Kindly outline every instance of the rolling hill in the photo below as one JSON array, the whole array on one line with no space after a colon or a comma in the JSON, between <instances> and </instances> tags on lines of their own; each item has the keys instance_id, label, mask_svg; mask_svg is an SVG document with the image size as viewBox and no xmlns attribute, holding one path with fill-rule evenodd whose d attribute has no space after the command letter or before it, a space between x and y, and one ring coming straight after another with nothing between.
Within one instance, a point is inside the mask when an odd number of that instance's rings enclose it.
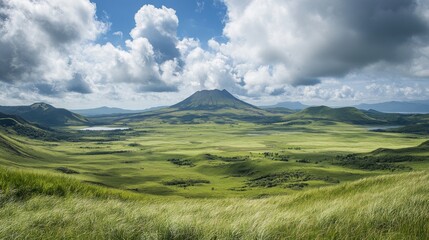
<instances>
[{"instance_id":1,"label":"rolling hill","mask_svg":"<svg viewBox=\"0 0 429 240\"><path fill-rule=\"evenodd\" d=\"M386 120L373 118L364 113L364 112L352 107L336 108L332 108L324 106L319 106L317 107L310 107L303 110L297 113L291 114L286 117L287 119L292 120L303 119L322 120L326 120L343 122L355 124L384 124L388 123Z\"/></svg>"},{"instance_id":2,"label":"rolling hill","mask_svg":"<svg viewBox=\"0 0 429 240\"><path fill-rule=\"evenodd\" d=\"M56 108L48 104L44 103L36 103L29 106L0 106L0 112L7 114L19 116L29 122L36 123L43 126L54 126L77 125L83 125L89 123L87 119L79 114L73 113L65 109L60 108Z\"/></svg>"}]
</instances>

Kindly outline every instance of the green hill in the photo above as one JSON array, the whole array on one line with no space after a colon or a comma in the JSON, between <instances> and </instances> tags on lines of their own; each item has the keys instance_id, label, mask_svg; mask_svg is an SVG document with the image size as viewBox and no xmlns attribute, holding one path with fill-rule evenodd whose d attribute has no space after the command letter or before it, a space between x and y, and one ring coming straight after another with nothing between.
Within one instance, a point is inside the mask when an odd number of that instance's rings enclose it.
<instances>
[{"instance_id":1,"label":"green hill","mask_svg":"<svg viewBox=\"0 0 429 240\"><path fill-rule=\"evenodd\" d=\"M52 136L51 130L28 122L20 117L17 116L0 113L0 131L9 134L14 134L28 137L33 138L44 139Z\"/></svg>"},{"instance_id":2,"label":"green hill","mask_svg":"<svg viewBox=\"0 0 429 240\"><path fill-rule=\"evenodd\" d=\"M172 199L146 198L128 191L111 190L103 187L93 186L65 177L0 168L0 238L5 239L196 239L429 239L429 172L416 172L374 177L322 189L316 189L285 196L257 199Z\"/></svg>"},{"instance_id":3,"label":"green hill","mask_svg":"<svg viewBox=\"0 0 429 240\"><path fill-rule=\"evenodd\" d=\"M45 126L55 126L74 125L78 125L87 124L88 120L84 117L75 113L73 113L65 109L57 108L45 103L36 103L29 106L0 106L0 112L7 114L19 116L27 121Z\"/></svg>"},{"instance_id":4,"label":"green hill","mask_svg":"<svg viewBox=\"0 0 429 240\"><path fill-rule=\"evenodd\" d=\"M386 124L387 121L380 119L376 119L367 115L363 112L355 108L351 107L336 108L332 108L324 106L319 106L317 107L310 107L303 110L297 113L288 115L286 118L290 120L297 119L302 119L325 120L329 120L334 121L345 122L355 124Z\"/></svg>"}]
</instances>

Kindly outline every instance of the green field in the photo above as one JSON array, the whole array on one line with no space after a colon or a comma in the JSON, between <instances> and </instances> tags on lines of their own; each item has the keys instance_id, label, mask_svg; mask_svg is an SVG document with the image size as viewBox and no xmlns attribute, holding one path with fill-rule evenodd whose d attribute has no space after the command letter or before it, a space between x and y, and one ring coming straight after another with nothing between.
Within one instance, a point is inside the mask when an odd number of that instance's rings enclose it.
<instances>
[{"instance_id":1,"label":"green field","mask_svg":"<svg viewBox=\"0 0 429 240\"><path fill-rule=\"evenodd\" d=\"M0 152L2 165L34 169L45 172L55 172L94 184L158 196L170 196L192 198L212 198L241 197L256 198L269 195L284 195L303 190L342 183L366 177L395 172L426 169L428 161L409 161L392 163L393 166L400 165L409 168L374 169L338 163L336 159L341 155L370 152L380 148L388 148L397 149L416 146L427 140L423 136L406 134L373 132L364 127L344 123L319 121L304 125L276 124L257 124L241 122L233 124L170 124L151 121L128 124L131 130L119 131L79 131L80 127L70 127L61 129L81 139L77 141L42 141L14 135L4 136L22 149L21 155L9 150ZM418 154L428 155L427 151Z\"/></svg>"}]
</instances>

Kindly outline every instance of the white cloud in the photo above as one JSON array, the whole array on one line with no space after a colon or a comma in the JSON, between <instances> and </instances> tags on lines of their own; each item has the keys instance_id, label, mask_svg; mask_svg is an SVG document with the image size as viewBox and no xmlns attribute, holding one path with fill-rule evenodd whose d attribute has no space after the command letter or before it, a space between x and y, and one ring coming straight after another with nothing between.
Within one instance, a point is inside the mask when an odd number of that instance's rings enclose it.
<instances>
[{"instance_id":1,"label":"white cloud","mask_svg":"<svg viewBox=\"0 0 429 240\"><path fill-rule=\"evenodd\" d=\"M246 64L249 73L268 67L273 69L284 68L283 76L265 76L268 82L280 77L283 84L301 85L316 84L319 79L327 77L343 77L352 72L362 70L366 67L382 62L389 63L388 68L411 60L416 57L413 53L415 49L428 44L419 40L428 36L428 5L426 1L397 1L381 0L377 1L331 0L312 1L308 0L293 0L289 1L275 0L224 0L228 7L228 20L223 33L229 38L229 42L223 45L223 53L232 57L236 65ZM250 85L255 81L249 78Z\"/></svg>"},{"instance_id":2,"label":"white cloud","mask_svg":"<svg viewBox=\"0 0 429 240\"><path fill-rule=\"evenodd\" d=\"M102 22L96 18L94 5L88 0L67 1L63 0L2 0L0 6L0 89L5 89L19 99L50 98L60 97L69 100L77 94L88 95L82 99L110 98L115 100L138 101L141 93L153 92L180 91L171 96L182 96L198 89L226 88L236 94L251 98L334 101L358 100L370 97L368 93L391 98L410 98L414 96L421 98L428 94L424 84L414 84L414 80L429 78L429 46L426 39L429 28L429 3L424 0L405 0L401 1L379 0L321 0L316 2L311 0L224 0L228 10L224 35L228 41L222 43L212 39L207 42L208 49L203 49L198 39L185 38L181 39L176 35L179 23L175 10L165 7L157 8L151 5L144 5L135 15L135 26L122 46L115 46L111 43L99 44L95 41L109 29L109 23ZM385 84L366 89L361 84L372 86L373 79L382 79ZM389 83L389 80L402 81L401 85ZM123 32L114 32L114 36L124 37ZM28 92L25 98L19 92Z\"/></svg>"},{"instance_id":3,"label":"white cloud","mask_svg":"<svg viewBox=\"0 0 429 240\"><path fill-rule=\"evenodd\" d=\"M72 54L75 46L86 42L95 40L97 36L105 31L107 26L95 19L95 6L88 1L69 1L65 0L51 1L46 0L34 1L24 0L20 1L4 0L0 6L0 56L0 81L10 82L23 81L32 82L42 80L49 81L53 81L72 78L73 74L70 70L68 55Z\"/></svg>"}]
</instances>

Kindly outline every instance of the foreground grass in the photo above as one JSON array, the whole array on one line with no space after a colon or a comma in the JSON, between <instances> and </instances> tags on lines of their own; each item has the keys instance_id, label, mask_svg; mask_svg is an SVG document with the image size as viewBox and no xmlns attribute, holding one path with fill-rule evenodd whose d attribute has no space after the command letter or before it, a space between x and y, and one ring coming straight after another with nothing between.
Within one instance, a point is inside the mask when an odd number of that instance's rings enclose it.
<instances>
[{"instance_id":1,"label":"foreground grass","mask_svg":"<svg viewBox=\"0 0 429 240\"><path fill-rule=\"evenodd\" d=\"M414 172L367 178L351 183L341 184L337 186L315 189L287 196L258 199L237 199L233 198L218 200L170 200L166 198L132 201L121 198L109 198L109 193L97 195L87 192L109 191L99 187L91 186L89 190L73 190L67 197L44 190L34 194L27 192L28 197L23 200L4 197L4 186L8 186L9 191L18 190L33 183L24 181L19 184L8 184L8 182L20 182L17 178L26 178L25 173L21 172L17 175L8 169L9 175L1 175L3 201L0 210L0 239L22 239L26 238L39 239L206 239L429 239L429 172ZM48 178L39 180L50 182L55 179Z\"/></svg>"},{"instance_id":2,"label":"foreground grass","mask_svg":"<svg viewBox=\"0 0 429 240\"><path fill-rule=\"evenodd\" d=\"M59 176L52 174L43 174L31 171L17 170L0 168L0 202L21 200L25 200L35 196L49 196L66 197L64 198L73 197L91 198L102 199L140 200L144 198L143 195L138 194L127 191L105 188L83 183L70 177Z\"/></svg>"}]
</instances>

